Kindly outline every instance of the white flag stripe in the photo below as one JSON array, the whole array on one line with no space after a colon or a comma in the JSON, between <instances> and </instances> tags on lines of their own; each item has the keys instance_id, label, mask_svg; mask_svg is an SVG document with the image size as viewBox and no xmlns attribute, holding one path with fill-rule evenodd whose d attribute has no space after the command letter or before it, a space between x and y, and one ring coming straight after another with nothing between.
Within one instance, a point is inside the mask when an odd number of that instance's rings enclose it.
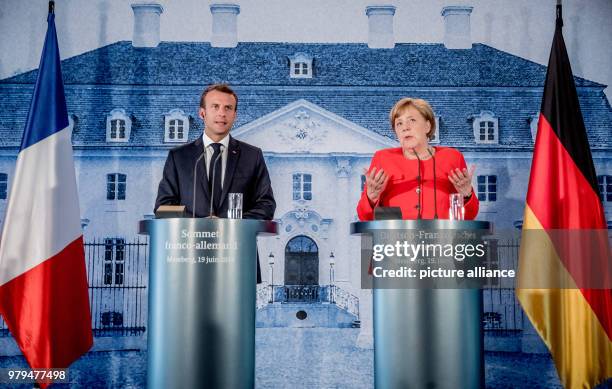
<instances>
[{"instance_id":1,"label":"white flag stripe","mask_svg":"<svg viewBox=\"0 0 612 389\"><path fill-rule=\"evenodd\" d=\"M80 215L71 141L70 128L66 128L21 151L17 159L14 182L11 187L0 247L0 286L58 253L82 234L80 223Z\"/></svg>"}]
</instances>

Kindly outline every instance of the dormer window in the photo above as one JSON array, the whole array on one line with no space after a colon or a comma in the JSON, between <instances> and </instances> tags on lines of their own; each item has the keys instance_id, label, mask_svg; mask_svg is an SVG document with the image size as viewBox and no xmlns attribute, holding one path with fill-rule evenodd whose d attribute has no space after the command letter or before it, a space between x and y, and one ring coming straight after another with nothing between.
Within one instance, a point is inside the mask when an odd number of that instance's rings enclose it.
<instances>
[{"instance_id":1,"label":"dormer window","mask_svg":"<svg viewBox=\"0 0 612 389\"><path fill-rule=\"evenodd\" d=\"M293 76L297 76L306 75L309 73L309 67L308 63L302 62L297 62L293 64Z\"/></svg>"},{"instance_id":2,"label":"dormer window","mask_svg":"<svg viewBox=\"0 0 612 389\"><path fill-rule=\"evenodd\" d=\"M132 120L126 113L124 109L113 109L107 117L107 127L106 136L107 142L128 142L130 136Z\"/></svg>"},{"instance_id":3,"label":"dormer window","mask_svg":"<svg viewBox=\"0 0 612 389\"><path fill-rule=\"evenodd\" d=\"M499 144L498 129L498 118L490 111L481 111L481 114L473 116L473 128L475 140L476 143L485 144Z\"/></svg>"},{"instance_id":4,"label":"dormer window","mask_svg":"<svg viewBox=\"0 0 612 389\"><path fill-rule=\"evenodd\" d=\"M290 78L312 78L312 64L313 60L312 56L308 55L304 53L297 53L293 56L289 57L290 63Z\"/></svg>"},{"instance_id":5,"label":"dormer window","mask_svg":"<svg viewBox=\"0 0 612 389\"><path fill-rule=\"evenodd\" d=\"M111 130L110 128L111 133L110 135L111 139L124 139L125 137L125 122L127 122L123 119L115 119L111 120Z\"/></svg>"},{"instance_id":6,"label":"dormer window","mask_svg":"<svg viewBox=\"0 0 612 389\"><path fill-rule=\"evenodd\" d=\"M189 118L182 110L178 109L174 109L165 115L165 129L164 142L171 143L181 143L186 142L188 138L189 126Z\"/></svg>"},{"instance_id":7,"label":"dormer window","mask_svg":"<svg viewBox=\"0 0 612 389\"><path fill-rule=\"evenodd\" d=\"M537 114L529 117L528 122L529 120L531 134L533 142L535 143L535 141L537 133L539 117L539 114Z\"/></svg>"}]
</instances>

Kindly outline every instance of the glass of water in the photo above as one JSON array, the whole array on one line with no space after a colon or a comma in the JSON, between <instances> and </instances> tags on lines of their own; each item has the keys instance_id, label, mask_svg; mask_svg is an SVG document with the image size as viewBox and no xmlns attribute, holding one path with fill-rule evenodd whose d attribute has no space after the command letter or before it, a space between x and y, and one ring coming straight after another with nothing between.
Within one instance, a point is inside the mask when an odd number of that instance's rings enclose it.
<instances>
[{"instance_id":1,"label":"glass of water","mask_svg":"<svg viewBox=\"0 0 612 389\"><path fill-rule=\"evenodd\" d=\"M463 196L459 193L453 193L449 195L450 208L449 206L449 220L464 220L464 215L465 211L464 206L464 200Z\"/></svg>"},{"instance_id":2,"label":"glass of water","mask_svg":"<svg viewBox=\"0 0 612 389\"><path fill-rule=\"evenodd\" d=\"M229 193L228 196L229 203L228 210L228 219L242 219L243 199L243 193Z\"/></svg>"}]
</instances>

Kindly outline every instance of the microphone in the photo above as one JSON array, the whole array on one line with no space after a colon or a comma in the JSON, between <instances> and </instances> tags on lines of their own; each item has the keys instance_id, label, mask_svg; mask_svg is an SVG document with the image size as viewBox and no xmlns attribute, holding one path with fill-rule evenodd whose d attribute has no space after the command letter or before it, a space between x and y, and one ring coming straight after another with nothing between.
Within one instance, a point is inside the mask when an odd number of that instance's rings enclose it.
<instances>
[{"instance_id":1,"label":"microphone","mask_svg":"<svg viewBox=\"0 0 612 389\"><path fill-rule=\"evenodd\" d=\"M418 211L418 220L422 219L421 204L421 194L422 190L421 179L421 159L420 159L418 154L414 148L412 150L416 157L418 161L418 166L417 185L418 185L417 189L418 203L417 207Z\"/></svg>"},{"instance_id":2,"label":"microphone","mask_svg":"<svg viewBox=\"0 0 612 389\"><path fill-rule=\"evenodd\" d=\"M431 151L429 147L428 146L427 150L431 157L433 161L433 177L434 183L433 181L434 187L433 185L434 191L434 219L438 219L437 208L437 200L436 179L436 161L434 155Z\"/></svg>"},{"instance_id":3,"label":"microphone","mask_svg":"<svg viewBox=\"0 0 612 389\"><path fill-rule=\"evenodd\" d=\"M205 151L203 151L199 157L197 159L194 165L193 182L193 201L192 214L192 218L195 218L196 196L197 191L196 193L197 172L197 168L198 164L200 161L205 155Z\"/></svg>"},{"instance_id":4,"label":"microphone","mask_svg":"<svg viewBox=\"0 0 612 389\"><path fill-rule=\"evenodd\" d=\"M221 148L221 150L213 162L212 167L212 174L211 197L209 213L209 217L215 216L217 216L213 214L213 209L215 198L214 199L215 189L215 180L216 166L223 153L223 148Z\"/></svg>"}]
</instances>

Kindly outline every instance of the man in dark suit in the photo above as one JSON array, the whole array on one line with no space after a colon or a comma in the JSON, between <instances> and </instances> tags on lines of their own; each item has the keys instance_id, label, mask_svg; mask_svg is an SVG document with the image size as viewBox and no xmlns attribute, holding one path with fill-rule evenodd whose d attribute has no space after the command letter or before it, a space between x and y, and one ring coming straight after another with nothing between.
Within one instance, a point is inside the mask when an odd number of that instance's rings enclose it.
<instances>
[{"instance_id":1,"label":"man in dark suit","mask_svg":"<svg viewBox=\"0 0 612 389\"><path fill-rule=\"evenodd\" d=\"M276 206L269 176L262 151L258 148L232 138L229 134L235 120L238 100L237 96L231 88L224 84L216 84L205 88L200 100L199 116L205 123L204 133L197 140L171 150L166 161L155 205L155 211L161 205L184 205L189 215L195 214L196 217L226 217L228 208L228 193L243 193L243 218L272 220ZM258 261L257 278L260 283L260 270Z\"/></svg>"}]
</instances>

